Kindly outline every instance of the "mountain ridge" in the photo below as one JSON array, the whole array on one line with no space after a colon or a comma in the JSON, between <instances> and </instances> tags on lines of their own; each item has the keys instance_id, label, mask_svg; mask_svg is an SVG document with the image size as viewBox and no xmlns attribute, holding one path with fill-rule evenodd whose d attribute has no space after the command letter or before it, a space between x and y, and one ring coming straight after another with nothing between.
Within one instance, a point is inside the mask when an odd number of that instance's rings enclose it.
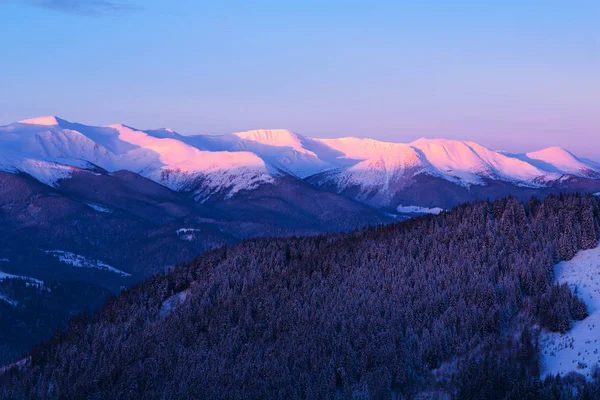
<instances>
[{"instance_id":1,"label":"mountain ridge","mask_svg":"<svg viewBox=\"0 0 600 400\"><path fill-rule=\"evenodd\" d=\"M564 148L552 147L528 153L512 153L491 150L472 141L421 138L409 143L399 143L349 137L328 139L308 137L285 129L260 129L221 135L182 135L170 129L142 130L121 124L100 127L71 122L54 115L29 119L0 127L0 149L4 150L4 156L0 155L0 170L25 172L50 185L68 177L71 168L85 169L91 164L111 172L127 170L140 174L176 191L193 191L193 197L202 203L214 196L232 197L241 191L253 190L288 175L338 193L351 193L355 199L379 207L395 208L393 202L402 192L427 177L449 182L470 192L472 186L485 187L491 182L505 182L517 188L550 188L571 177L600 181L600 164L576 156ZM412 206L439 206L426 201Z\"/></svg>"}]
</instances>

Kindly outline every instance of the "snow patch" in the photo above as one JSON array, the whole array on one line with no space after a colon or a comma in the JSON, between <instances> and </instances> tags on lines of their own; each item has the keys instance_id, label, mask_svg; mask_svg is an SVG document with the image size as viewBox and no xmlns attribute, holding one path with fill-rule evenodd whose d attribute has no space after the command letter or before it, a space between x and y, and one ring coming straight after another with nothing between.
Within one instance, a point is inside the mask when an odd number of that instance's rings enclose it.
<instances>
[{"instance_id":1,"label":"snow patch","mask_svg":"<svg viewBox=\"0 0 600 400\"><path fill-rule=\"evenodd\" d=\"M86 203L86 205L99 212L108 213L112 213L112 210L106 207L96 204Z\"/></svg>"},{"instance_id":2,"label":"snow patch","mask_svg":"<svg viewBox=\"0 0 600 400\"><path fill-rule=\"evenodd\" d=\"M163 316L167 314L173 310L177 306L186 300L190 293L190 289L187 289L170 297L163 302L161 308L159 312L159 316Z\"/></svg>"},{"instance_id":3,"label":"snow patch","mask_svg":"<svg viewBox=\"0 0 600 400\"><path fill-rule=\"evenodd\" d=\"M589 315L585 320L574 322L571 330L564 334L549 332L542 332L540 339L540 346L542 350L542 376L561 374L565 375L572 371L580 373L589 379L592 375L592 369L596 364L600 364L600 246L593 249L578 252L572 260L560 263L555 266L555 274L557 282L568 284L572 290L577 289L578 296L587 304Z\"/></svg>"},{"instance_id":4,"label":"snow patch","mask_svg":"<svg viewBox=\"0 0 600 400\"><path fill-rule=\"evenodd\" d=\"M36 279L24 276L15 275L7 273L0 271L0 282L9 279L17 279L25 281L27 286L34 285L41 287L43 287L43 281ZM18 306L18 302L9 298L9 297L5 295L0 293L0 300L5 302L14 307Z\"/></svg>"},{"instance_id":5,"label":"snow patch","mask_svg":"<svg viewBox=\"0 0 600 400\"><path fill-rule=\"evenodd\" d=\"M12 300L6 296L1 294L0 295L0 300L2 300L6 302L10 305L14 307L16 307L18 304L18 302L14 300Z\"/></svg>"},{"instance_id":6,"label":"snow patch","mask_svg":"<svg viewBox=\"0 0 600 400\"><path fill-rule=\"evenodd\" d=\"M50 250L44 252L53 256L63 263L74 267L83 268L90 268L103 270L115 273L119 275L124 277L131 276L131 274L125 272L115 268L101 261L92 259L84 256L69 252L60 250Z\"/></svg>"},{"instance_id":7,"label":"snow patch","mask_svg":"<svg viewBox=\"0 0 600 400\"><path fill-rule=\"evenodd\" d=\"M196 231L197 232L201 232L201 230L200 229L188 228L181 228L176 231L176 233L179 237L182 240L186 241L190 241L194 240Z\"/></svg>"},{"instance_id":8,"label":"snow patch","mask_svg":"<svg viewBox=\"0 0 600 400\"><path fill-rule=\"evenodd\" d=\"M15 275L7 273L0 271L0 281L2 281L8 279L18 279L26 281L28 286L31 284L35 284L38 285L43 286L43 281L33 278L25 276Z\"/></svg>"},{"instance_id":9,"label":"snow patch","mask_svg":"<svg viewBox=\"0 0 600 400\"><path fill-rule=\"evenodd\" d=\"M22 359L6 365L2 366L0 366L0 375L14 368L18 368L20 369L25 367L29 365L31 361L31 357L27 357Z\"/></svg>"},{"instance_id":10,"label":"snow patch","mask_svg":"<svg viewBox=\"0 0 600 400\"><path fill-rule=\"evenodd\" d=\"M398 211L402 213L428 214L433 214L437 215L446 210L443 209L438 207L429 208L427 207L413 206L407 206L399 205L397 208Z\"/></svg>"}]
</instances>

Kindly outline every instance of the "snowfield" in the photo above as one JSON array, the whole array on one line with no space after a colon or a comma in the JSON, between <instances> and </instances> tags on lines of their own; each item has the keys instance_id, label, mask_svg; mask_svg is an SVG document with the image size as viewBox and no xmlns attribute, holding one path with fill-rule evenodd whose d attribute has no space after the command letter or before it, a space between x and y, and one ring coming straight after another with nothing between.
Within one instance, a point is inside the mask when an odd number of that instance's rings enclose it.
<instances>
[{"instance_id":1,"label":"snowfield","mask_svg":"<svg viewBox=\"0 0 600 400\"><path fill-rule=\"evenodd\" d=\"M543 332L540 338L540 346L542 353L542 376L559 374L564 375L574 371L591 378L593 368L596 364L600 365L600 244L596 248L579 252L572 260L555 265L555 272L556 280L560 283L567 283L572 290L576 289L578 294L588 307L589 316L585 320L574 322L572 329L565 334L547 332Z\"/></svg>"},{"instance_id":2,"label":"snowfield","mask_svg":"<svg viewBox=\"0 0 600 400\"><path fill-rule=\"evenodd\" d=\"M111 214L112 212L112 210L106 207L99 205L86 203L86 205L99 212L107 213Z\"/></svg>"},{"instance_id":3,"label":"snowfield","mask_svg":"<svg viewBox=\"0 0 600 400\"><path fill-rule=\"evenodd\" d=\"M430 208L426 207L414 206L406 206L400 205L396 208L400 213L421 214L432 214L437 215L444 211L444 209L437 207Z\"/></svg>"},{"instance_id":4,"label":"snowfield","mask_svg":"<svg viewBox=\"0 0 600 400\"><path fill-rule=\"evenodd\" d=\"M422 174L443 179L461 186L485 185L487 180L499 180L523 187L540 187L567 176L600 178L600 164L576 157L565 149L554 147L524 154L512 154L491 150L472 142L453 140L423 138L407 144L349 137L330 139L309 138L284 129L268 130L262 129L216 136L206 135L183 136L169 129L141 130L121 124L99 127L85 125L50 116L35 118L0 127L0 170L11 172L24 172L49 185L56 186L60 180L69 178L75 169L89 169L92 164L111 172L126 170L138 173L174 190L192 192L196 200L203 202L217 193L229 198L241 191L254 189L261 185L274 183L275 178L288 174L300 179L317 176L319 184L334 185L340 191L349 188L359 188L359 197L371 197L375 190L382 199L391 199L394 189Z\"/></svg>"},{"instance_id":5,"label":"snowfield","mask_svg":"<svg viewBox=\"0 0 600 400\"><path fill-rule=\"evenodd\" d=\"M132 275L130 274L115 268L103 262L98 260L94 260L84 256L65 251L59 250L51 250L46 252L46 254L49 254L55 257L65 264L80 268L90 268L103 270L111 272L126 277Z\"/></svg>"}]
</instances>

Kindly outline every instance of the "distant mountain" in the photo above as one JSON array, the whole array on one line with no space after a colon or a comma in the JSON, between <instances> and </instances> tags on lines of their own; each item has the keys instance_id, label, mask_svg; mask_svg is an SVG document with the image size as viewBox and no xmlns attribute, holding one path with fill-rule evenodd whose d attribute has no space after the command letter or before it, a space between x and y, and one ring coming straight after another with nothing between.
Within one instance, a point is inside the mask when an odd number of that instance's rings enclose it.
<instances>
[{"instance_id":1,"label":"distant mountain","mask_svg":"<svg viewBox=\"0 0 600 400\"><path fill-rule=\"evenodd\" d=\"M0 363L15 358L39 341L50 337L57 325L64 326L71 315L98 307L108 295L158 272L163 272L210 249L254 237L308 235L349 230L372 224L384 224L395 220L383 212L336 193L321 190L284 172L279 172L253 153L203 150L177 139L178 135L166 130L143 132L119 125L111 127L90 127L53 117L25 121L0 128L0 275L0 327Z\"/></svg>"},{"instance_id":2,"label":"distant mountain","mask_svg":"<svg viewBox=\"0 0 600 400\"><path fill-rule=\"evenodd\" d=\"M307 182L317 189L341 194L372 206L394 212L408 207L447 208L462 202L511 194L524 198L538 191L542 194L578 190L600 192L600 165L578 157L563 149L555 147L524 154L511 154L491 150L472 142L438 139L422 139L406 144L354 138L324 139L310 138L285 130L257 130L217 136L183 136L169 129L141 130L122 125L95 127L71 122L55 117L40 117L0 127L0 170L27 173L42 182L52 186L72 175L73 171L101 169L110 173L125 170L141 175L173 190L184 193L201 203L231 198L289 178Z\"/></svg>"},{"instance_id":3,"label":"distant mountain","mask_svg":"<svg viewBox=\"0 0 600 400\"><path fill-rule=\"evenodd\" d=\"M123 125L98 127L75 123L56 117L40 117L0 127L0 275L0 363L17 357L36 343L51 336L56 325L64 327L71 315L96 308L111 294L158 272L162 272L211 249L259 237L308 236L379 225L426 213L437 214L462 202L513 195L521 199L561 192L600 192L600 166L556 147L528 154L511 154L493 151L471 142L421 139L408 144L353 138L327 139L310 138L285 130L257 130L217 136L183 136L169 129L141 130Z\"/></svg>"}]
</instances>

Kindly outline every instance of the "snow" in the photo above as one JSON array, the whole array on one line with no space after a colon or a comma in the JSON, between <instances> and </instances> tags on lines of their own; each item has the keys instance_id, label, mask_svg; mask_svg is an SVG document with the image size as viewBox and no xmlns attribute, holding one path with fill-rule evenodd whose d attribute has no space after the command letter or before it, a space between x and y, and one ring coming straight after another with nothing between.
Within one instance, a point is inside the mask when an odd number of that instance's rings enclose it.
<instances>
[{"instance_id":1,"label":"snow","mask_svg":"<svg viewBox=\"0 0 600 400\"><path fill-rule=\"evenodd\" d=\"M10 305L14 307L16 307L18 304L18 302L14 300L9 299L7 296L0 294L0 300L2 300L6 302Z\"/></svg>"},{"instance_id":2,"label":"snow","mask_svg":"<svg viewBox=\"0 0 600 400\"><path fill-rule=\"evenodd\" d=\"M48 126L59 125L59 122L57 117L53 116L43 116L45 117L40 117L19 121L20 123L25 124L37 125Z\"/></svg>"},{"instance_id":3,"label":"snow","mask_svg":"<svg viewBox=\"0 0 600 400\"><path fill-rule=\"evenodd\" d=\"M555 147L525 154L510 154L491 150L472 142L423 138L407 144L349 137L330 139L309 138L285 129L261 129L216 136L203 135L183 136L169 129L141 130L120 124L103 127L97 127L74 123L55 117L38 117L0 128L0 170L12 172L23 171L50 185L57 185L60 180L69 178L75 168L88 168L90 163L111 172L126 170L138 173L174 190L191 192L198 201L204 201L217 193L229 198L242 190L252 190L263 184L270 184L284 172L302 179L319 174L318 182L335 185L340 191L350 187L359 187L359 197L371 198L374 190L381 197L391 201L394 191L399 190L417 175L424 174L446 180L465 187L485 184L486 179L502 180L519 186L540 187L567 174L600 178L600 165L577 157L563 149Z\"/></svg>"},{"instance_id":4,"label":"snow","mask_svg":"<svg viewBox=\"0 0 600 400\"><path fill-rule=\"evenodd\" d=\"M572 290L576 288L579 296L587 304L589 315L585 320L574 322L571 330L564 334L548 332L543 332L540 339L543 362L542 376L558 374L565 375L573 371L580 373L590 378L592 374L592 369L596 364L600 364L600 245L593 249L578 252L572 260L560 263L555 266L555 272L556 280L560 283L567 283Z\"/></svg>"},{"instance_id":5,"label":"snow","mask_svg":"<svg viewBox=\"0 0 600 400\"><path fill-rule=\"evenodd\" d=\"M520 160L508 157L498 152L492 151L473 142L439 139L420 139L410 144L415 148L423 152L428 162L446 179L451 181L455 180L466 186L481 183L481 177L495 178L507 181L530 182L547 174L532 165Z\"/></svg>"},{"instance_id":6,"label":"snow","mask_svg":"<svg viewBox=\"0 0 600 400\"><path fill-rule=\"evenodd\" d=\"M0 171L13 172L23 172L30 175L39 181L49 186L56 186L60 180L70 178L74 169L73 167L45 160L39 160L28 158L17 159L13 158L3 158L0 155Z\"/></svg>"},{"instance_id":7,"label":"snow","mask_svg":"<svg viewBox=\"0 0 600 400\"><path fill-rule=\"evenodd\" d=\"M555 180L561 175L542 170L524 161L488 149L475 143L453 140L423 138L408 144L385 142L347 137L339 139L314 139L342 153L336 160L355 160L355 164L340 168L319 180L323 183L335 183L340 190L350 187L357 186L362 189L358 197L371 198L375 189L382 201L392 198L391 188L403 187L415 176L425 174L446 180L465 187L485 184L484 178L506 181L520 186L537 187L540 181Z\"/></svg>"},{"instance_id":8,"label":"snow","mask_svg":"<svg viewBox=\"0 0 600 400\"><path fill-rule=\"evenodd\" d=\"M174 310L173 309L177 306L183 302L187 299L190 293L190 289L187 289L170 297L163 302L160 310L158 315L163 316Z\"/></svg>"},{"instance_id":9,"label":"snow","mask_svg":"<svg viewBox=\"0 0 600 400\"><path fill-rule=\"evenodd\" d=\"M315 146L313 140L286 130L268 130L262 129L213 137L209 140L198 136L192 138L191 142L205 149L235 151L246 151L257 155L264 161L272 174L277 174L278 171L283 171L301 179L320 172L330 167L327 161L323 159L313 151Z\"/></svg>"},{"instance_id":10,"label":"snow","mask_svg":"<svg viewBox=\"0 0 600 400\"><path fill-rule=\"evenodd\" d=\"M180 229L179 229L175 232L179 235L186 234L197 232L201 232L201 230L200 229L190 228L182 228Z\"/></svg>"},{"instance_id":11,"label":"snow","mask_svg":"<svg viewBox=\"0 0 600 400\"><path fill-rule=\"evenodd\" d=\"M201 232L201 230L200 229L188 228L181 228L176 231L176 233L179 237L181 240L188 241L192 241L195 237L195 233L197 232Z\"/></svg>"},{"instance_id":12,"label":"snow","mask_svg":"<svg viewBox=\"0 0 600 400\"><path fill-rule=\"evenodd\" d=\"M288 130L282 129L271 130L265 129L261 129L259 130L254 130L243 132L234 133L234 135L242 139L266 145L278 147L289 147L299 152L309 153L304 149L299 136Z\"/></svg>"},{"instance_id":13,"label":"snow","mask_svg":"<svg viewBox=\"0 0 600 400\"><path fill-rule=\"evenodd\" d=\"M120 139L155 153L160 166L147 173L148 177L175 190L185 189L189 184L197 178L202 178L204 185L209 188L209 192L201 192L201 197L209 196L213 192L227 189L229 197L241 190L253 188L258 184L271 182L272 178L268 174L264 162L255 154L248 152L233 152L221 151L217 152L203 151L178 140L169 138L158 138L122 125L111 126L118 131ZM238 179L241 175L242 179Z\"/></svg>"},{"instance_id":14,"label":"snow","mask_svg":"<svg viewBox=\"0 0 600 400\"><path fill-rule=\"evenodd\" d=\"M429 214L433 214L437 215L444 211L444 209L437 207L430 208L426 207L414 206L407 206L399 205L397 208L398 211L402 213L408 213Z\"/></svg>"},{"instance_id":15,"label":"snow","mask_svg":"<svg viewBox=\"0 0 600 400\"><path fill-rule=\"evenodd\" d=\"M166 137L165 130L144 132L121 124L108 127L96 127L83 125L52 117L41 117L6 126L0 128L0 170L11 172L26 172L47 185L56 186L61 179L69 178L75 168L89 168L91 163L110 172L127 170L138 173L175 190L188 190L195 187L196 182L202 182L202 189L195 194L201 201L216 193L222 193L229 197L242 190L252 189L262 184L273 182L276 171L270 171L264 161L254 153L246 151L211 151L201 150L180 140L180 136L172 132Z\"/></svg>"},{"instance_id":16,"label":"snow","mask_svg":"<svg viewBox=\"0 0 600 400\"><path fill-rule=\"evenodd\" d=\"M600 176L600 166L593 162L579 158L570 152L560 147L551 147L542 150L523 154L506 154L509 156L523 161L535 166L540 169L555 174L565 174L583 177L589 177L596 178Z\"/></svg>"},{"instance_id":17,"label":"snow","mask_svg":"<svg viewBox=\"0 0 600 400\"><path fill-rule=\"evenodd\" d=\"M33 285L37 285L42 288L44 285L43 281L29 277L11 274L0 271L0 282L9 279L17 279L25 281L27 286ZM6 295L0 294L0 299L6 302L12 306L17 306L18 302L9 298Z\"/></svg>"},{"instance_id":18,"label":"snow","mask_svg":"<svg viewBox=\"0 0 600 400\"><path fill-rule=\"evenodd\" d=\"M31 356L24 358L15 362L2 366L0 366L0 375L1 375L10 370L13 368L23 368L29 365L31 361Z\"/></svg>"},{"instance_id":19,"label":"snow","mask_svg":"<svg viewBox=\"0 0 600 400\"><path fill-rule=\"evenodd\" d=\"M15 275L7 273L0 271L0 281L2 281L8 279L17 279L24 280L29 284L34 284L38 285L43 286L43 281L29 277L25 276Z\"/></svg>"},{"instance_id":20,"label":"snow","mask_svg":"<svg viewBox=\"0 0 600 400\"><path fill-rule=\"evenodd\" d=\"M60 261L65 264L80 268L91 268L109 271L124 277L131 276L130 274L115 268L101 261L92 259L84 256L69 252L60 250L50 250L45 252L55 257Z\"/></svg>"},{"instance_id":21,"label":"snow","mask_svg":"<svg viewBox=\"0 0 600 400\"><path fill-rule=\"evenodd\" d=\"M96 204L86 203L86 205L99 212L106 213L112 213L112 210L106 207Z\"/></svg>"}]
</instances>

